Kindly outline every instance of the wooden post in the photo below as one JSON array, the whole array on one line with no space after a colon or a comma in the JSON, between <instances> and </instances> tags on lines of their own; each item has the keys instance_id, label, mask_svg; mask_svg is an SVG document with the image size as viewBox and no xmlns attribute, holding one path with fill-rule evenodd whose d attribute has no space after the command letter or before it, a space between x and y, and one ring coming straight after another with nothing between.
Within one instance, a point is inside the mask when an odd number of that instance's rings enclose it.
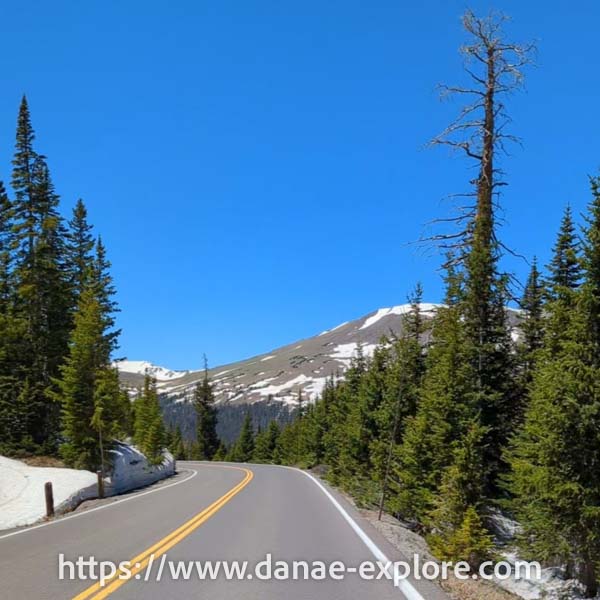
<instances>
[{"instance_id":1,"label":"wooden post","mask_svg":"<svg viewBox=\"0 0 600 600\"><path fill-rule=\"evenodd\" d=\"M53 488L51 482L46 482L44 488L45 492L46 514L47 517L50 518L54 516L54 507Z\"/></svg>"},{"instance_id":2,"label":"wooden post","mask_svg":"<svg viewBox=\"0 0 600 600\"><path fill-rule=\"evenodd\" d=\"M98 495L99 498L104 498L104 490L103 471L98 469L97 473L97 477Z\"/></svg>"}]
</instances>

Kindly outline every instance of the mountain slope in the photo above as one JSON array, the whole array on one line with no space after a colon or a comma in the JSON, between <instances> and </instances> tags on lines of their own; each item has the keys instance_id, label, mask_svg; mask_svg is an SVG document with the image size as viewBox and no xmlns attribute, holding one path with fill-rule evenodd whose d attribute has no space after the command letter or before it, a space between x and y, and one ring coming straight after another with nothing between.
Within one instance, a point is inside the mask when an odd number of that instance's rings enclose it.
<instances>
[{"instance_id":1,"label":"mountain slope","mask_svg":"<svg viewBox=\"0 0 600 600\"><path fill-rule=\"evenodd\" d=\"M381 337L390 333L401 333L403 316L410 308L409 304L387 308L383 308L353 321L344 323L310 338L298 341L265 354L212 369L209 374L214 384L218 404L250 404L269 401L296 405L300 391L304 399L315 400L320 394L328 377L334 374L342 375L348 366L360 342L365 355L370 355ZM157 379L158 390L163 398L176 402L189 399L196 383L203 375L202 371L176 372L141 361L121 361L117 363L123 385L132 388L141 386L145 369ZM430 318L434 315L437 305L431 304L421 304L424 316Z\"/></svg>"}]
</instances>

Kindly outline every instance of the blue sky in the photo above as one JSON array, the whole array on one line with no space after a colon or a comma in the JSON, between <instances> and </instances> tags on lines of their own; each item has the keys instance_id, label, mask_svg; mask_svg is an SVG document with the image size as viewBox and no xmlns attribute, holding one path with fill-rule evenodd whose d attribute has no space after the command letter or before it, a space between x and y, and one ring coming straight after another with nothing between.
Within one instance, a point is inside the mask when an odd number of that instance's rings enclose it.
<instances>
[{"instance_id":1,"label":"blue sky","mask_svg":"<svg viewBox=\"0 0 600 600\"><path fill-rule=\"evenodd\" d=\"M5 3L0 26L0 177L9 180L17 108L22 92L28 94L39 150L46 154L66 212L82 196L96 229L106 240L119 292L122 357L148 360L174 368L198 368L205 352L213 366L260 353L385 306L402 303L418 279L423 282L426 300L438 301L442 293L437 256L406 244L418 238L426 221L449 212L444 196L465 190L472 174L462 159L423 145L449 122L458 104L437 100L436 83L461 81L459 46L464 39L459 19L467 3L451 0L397 1L186 1L56 2ZM510 185L504 190L504 241L529 258L536 253L545 263L565 203L580 212L588 201L587 177L600 167L596 31L600 10L596 0L530 2L498 1L493 5L513 16L509 31L515 40L538 40L537 68L528 70L526 90L509 100L514 132L524 139L504 164ZM523 279L528 267L522 260L509 259L505 265ZM469 4L476 12L488 12L491 3L476 1Z\"/></svg>"}]
</instances>

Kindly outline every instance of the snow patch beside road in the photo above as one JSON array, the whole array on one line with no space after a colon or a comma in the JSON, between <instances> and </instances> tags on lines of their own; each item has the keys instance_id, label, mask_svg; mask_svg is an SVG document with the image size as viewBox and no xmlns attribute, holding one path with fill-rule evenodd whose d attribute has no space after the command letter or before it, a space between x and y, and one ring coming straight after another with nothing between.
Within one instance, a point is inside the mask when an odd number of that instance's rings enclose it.
<instances>
[{"instance_id":1,"label":"snow patch beside road","mask_svg":"<svg viewBox=\"0 0 600 600\"><path fill-rule=\"evenodd\" d=\"M55 505L57 509L67 502L70 497L91 485L95 487L97 480L96 475L89 471L60 468L33 467L19 461L0 456L0 529L4 529L32 524L45 516L45 505L44 484L48 481L52 482Z\"/></svg>"},{"instance_id":2,"label":"snow patch beside road","mask_svg":"<svg viewBox=\"0 0 600 600\"><path fill-rule=\"evenodd\" d=\"M97 475L89 471L63 468L33 467L19 461L0 456L0 530L32 524L46 517L44 486L46 482L52 482L56 515L67 512L85 500L97 497ZM105 480L105 496L116 495L152 484L175 473L176 463L171 454L165 450L162 464L150 466L145 456L133 446L118 442L112 451L113 470Z\"/></svg>"}]
</instances>

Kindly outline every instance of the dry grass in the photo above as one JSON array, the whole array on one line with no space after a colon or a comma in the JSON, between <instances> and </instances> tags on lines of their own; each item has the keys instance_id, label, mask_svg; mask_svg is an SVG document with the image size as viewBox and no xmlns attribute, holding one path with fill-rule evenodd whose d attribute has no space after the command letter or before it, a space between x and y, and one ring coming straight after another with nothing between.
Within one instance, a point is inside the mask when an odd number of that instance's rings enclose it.
<instances>
[{"instance_id":1,"label":"dry grass","mask_svg":"<svg viewBox=\"0 0 600 600\"><path fill-rule=\"evenodd\" d=\"M31 457L20 458L20 460L30 466L39 467L48 467L65 468L65 465L62 460L55 457L47 456L29 456Z\"/></svg>"}]
</instances>

